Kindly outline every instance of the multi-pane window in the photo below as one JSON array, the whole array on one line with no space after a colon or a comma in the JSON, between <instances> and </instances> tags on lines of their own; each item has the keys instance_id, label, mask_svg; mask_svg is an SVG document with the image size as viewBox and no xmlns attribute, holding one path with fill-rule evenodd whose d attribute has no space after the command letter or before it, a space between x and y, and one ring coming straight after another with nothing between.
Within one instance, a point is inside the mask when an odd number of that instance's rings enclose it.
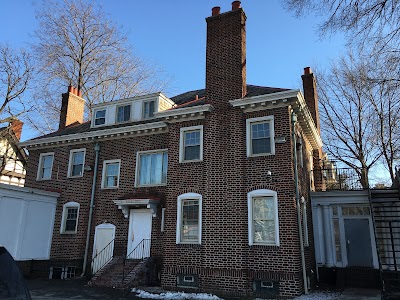
<instances>
[{"instance_id":1,"label":"multi-pane window","mask_svg":"<svg viewBox=\"0 0 400 300\"><path fill-rule=\"evenodd\" d=\"M180 162L193 161L198 161L202 160L203 128L202 124L201 126L196 126L181 128L180 143Z\"/></svg>"},{"instance_id":2,"label":"multi-pane window","mask_svg":"<svg viewBox=\"0 0 400 300\"><path fill-rule=\"evenodd\" d=\"M79 212L79 207L80 207L79 203L73 202L69 202L65 204L64 203L63 210L62 221L61 226L60 233L65 233L69 234L77 232L77 228Z\"/></svg>"},{"instance_id":3,"label":"multi-pane window","mask_svg":"<svg viewBox=\"0 0 400 300\"><path fill-rule=\"evenodd\" d=\"M273 116L268 116L259 118L249 119L246 121L247 129L247 156L255 156L273 154L275 153L274 141Z\"/></svg>"},{"instance_id":4,"label":"multi-pane window","mask_svg":"<svg viewBox=\"0 0 400 300\"><path fill-rule=\"evenodd\" d=\"M54 153L42 153L40 156L39 161L39 165L38 169L37 180L46 180L51 179L53 162L54 158Z\"/></svg>"},{"instance_id":5,"label":"multi-pane window","mask_svg":"<svg viewBox=\"0 0 400 300\"><path fill-rule=\"evenodd\" d=\"M272 197L258 197L253 199L253 211L254 233L254 242L257 243L261 242L262 243L266 242L268 243L275 242L275 220L274 213L275 211L274 206L274 202Z\"/></svg>"},{"instance_id":6,"label":"multi-pane window","mask_svg":"<svg viewBox=\"0 0 400 300\"><path fill-rule=\"evenodd\" d=\"M76 150L71 150L70 154L69 169L68 176L71 177L79 177L83 176L84 163L85 155L85 149L74 149Z\"/></svg>"},{"instance_id":7,"label":"multi-pane window","mask_svg":"<svg viewBox=\"0 0 400 300\"><path fill-rule=\"evenodd\" d=\"M199 233L199 200L189 199L183 199L182 202L182 218L181 229L182 227L181 234L181 241L198 241Z\"/></svg>"},{"instance_id":8,"label":"multi-pane window","mask_svg":"<svg viewBox=\"0 0 400 300\"><path fill-rule=\"evenodd\" d=\"M153 185L157 185L166 184L167 178L167 173L168 155L166 151L158 151L156 152L152 151L150 152L138 152L138 163L136 181L136 185L140 186Z\"/></svg>"},{"instance_id":9,"label":"multi-pane window","mask_svg":"<svg viewBox=\"0 0 400 300\"><path fill-rule=\"evenodd\" d=\"M143 103L144 107L143 108L143 118L150 118L154 116L155 106L155 101L147 101Z\"/></svg>"},{"instance_id":10,"label":"multi-pane window","mask_svg":"<svg viewBox=\"0 0 400 300\"><path fill-rule=\"evenodd\" d=\"M108 161L104 161L103 166L103 178L102 187L105 188L117 188L119 184L120 161L121 160L110 160Z\"/></svg>"},{"instance_id":11,"label":"multi-pane window","mask_svg":"<svg viewBox=\"0 0 400 300\"><path fill-rule=\"evenodd\" d=\"M94 125L97 126L97 125L101 125L105 124L105 122L106 110L104 109L100 110L97 110L95 113Z\"/></svg>"},{"instance_id":12,"label":"multi-pane window","mask_svg":"<svg viewBox=\"0 0 400 300\"><path fill-rule=\"evenodd\" d=\"M125 105L123 106L118 106L117 109L117 121L118 123L123 122L130 121L131 107L131 105Z\"/></svg>"},{"instance_id":13,"label":"multi-pane window","mask_svg":"<svg viewBox=\"0 0 400 300\"><path fill-rule=\"evenodd\" d=\"M65 231L75 231L76 225L77 224L78 208L67 208L67 213L65 225Z\"/></svg>"},{"instance_id":14,"label":"multi-pane window","mask_svg":"<svg viewBox=\"0 0 400 300\"><path fill-rule=\"evenodd\" d=\"M278 214L277 201L276 192L268 190L256 190L248 193L249 217L249 245L257 244L258 245L274 245L279 246L279 237Z\"/></svg>"},{"instance_id":15,"label":"multi-pane window","mask_svg":"<svg viewBox=\"0 0 400 300\"><path fill-rule=\"evenodd\" d=\"M177 210L177 228L176 243L201 244L202 206L202 197L200 194L192 193L186 193L178 196Z\"/></svg>"}]
</instances>

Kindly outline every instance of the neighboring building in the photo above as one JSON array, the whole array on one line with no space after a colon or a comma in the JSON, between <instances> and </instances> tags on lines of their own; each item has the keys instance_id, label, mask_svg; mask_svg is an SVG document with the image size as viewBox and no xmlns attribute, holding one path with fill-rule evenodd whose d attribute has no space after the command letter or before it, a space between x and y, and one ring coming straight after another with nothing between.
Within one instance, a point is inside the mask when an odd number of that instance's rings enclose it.
<instances>
[{"instance_id":1,"label":"neighboring building","mask_svg":"<svg viewBox=\"0 0 400 300\"><path fill-rule=\"evenodd\" d=\"M303 77L304 96L297 90L246 85L246 17L237 0L232 5L232 11L220 14L219 8L214 8L212 16L207 18L206 89L192 91L170 98L158 93L94 105L90 122L82 123L84 102L77 90L72 87L63 96L59 131L20 144L29 149L30 159L27 167L26 186L60 192L56 210L50 258L42 263L48 270L77 268L75 272L80 272L84 264L88 268L93 257L108 245L114 257L130 255L130 258L151 256L157 259L162 287L169 289L190 289L237 295L295 296L301 294L314 279L315 266L309 189L322 189L321 176L310 177L311 170L320 168L321 149L315 80L310 68L305 68ZM89 216L91 220L88 248L88 264L84 262ZM141 253L131 252L147 244ZM299 181L295 180L294 168L298 169ZM301 206L296 206L296 186L299 192L297 199ZM292 115L293 109L297 114L297 123ZM304 247L304 260L300 253ZM295 152L298 163L294 165Z\"/></svg>"},{"instance_id":2,"label":"neighboring building","mask_svg":"<svg viewBox=\"0 0 400 300\"><path fill-rule=\"evenodd\" d=\"M24 186L25 178L25 167L27 160L27 156L23 148L18 145L21 136L23 123L15 118L8 126L0 128L0 172L1 170L0 183L1 183L19 186Z\"/></svg>"}]
</instances>

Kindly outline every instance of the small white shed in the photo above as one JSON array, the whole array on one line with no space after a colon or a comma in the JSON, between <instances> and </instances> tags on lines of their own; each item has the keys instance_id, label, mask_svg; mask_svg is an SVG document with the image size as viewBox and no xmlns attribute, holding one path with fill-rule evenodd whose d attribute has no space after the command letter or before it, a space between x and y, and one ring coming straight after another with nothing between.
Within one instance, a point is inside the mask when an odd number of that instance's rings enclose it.
<instances>
[{"instance_id":1,"label":"small white shed","mask_svg":"<svg viewBox=\"0 0 400 300\"><path fill-rule=\"evenodd\" d=\"M45 191L37 189L0 184L0 244L6 247L15 260L49 259L57 200L59 193Z\"/></svg>"}]
</instances>

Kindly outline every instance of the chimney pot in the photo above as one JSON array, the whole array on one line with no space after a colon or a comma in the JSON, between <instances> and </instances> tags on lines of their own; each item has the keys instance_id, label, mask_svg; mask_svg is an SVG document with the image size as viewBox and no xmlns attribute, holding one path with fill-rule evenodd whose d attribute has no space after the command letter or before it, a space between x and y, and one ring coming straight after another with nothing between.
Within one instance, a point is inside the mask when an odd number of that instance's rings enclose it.
<instances>
[{"instance_id":1,"label":"chimney pot","mask_svg":"<svg viewBox=\"0 0 400 300\"><path fill-rule=\"evenodd\" d=\"M304 75L308 75L312 73L311 68L309 67L305 67L304 70Z\"/></svg>"},{"instance_id":2,"label":"chimney pot","mask_svg":"<svg viewBox=\"0 0 400 300\"><path fill-rule=\"evenodd\" d=\"M77 89L77 96L82 97L82 90L81 89Z\"/></svg>"},{"instance_id":3,"label":"chimney pot","mask_svg":"<svg viewBox=\"0 0 400 300\"><path fill-rule=\"evenodd\" d=\"M212 10L212 16L215 16L220 14L220 10L221 8L217 6L215 7L213 7Z\"/></svg>"},{"instance_id":4,"label":"chimney pot","mask_svg":"<svg viewBox=\"0 0 400 300\"><path fill-rule=\"evenodd\" d=\"M232 4L232 11L240 8L241 6L241 1L233 1Z\"/></svg>"},{"instance_id":5,"label":"chimney pot","mask_svg":"<svg viewBox=\"0 0 400 300\"><path fill-rule=\"evenodd\" d=\"M68 92L73 93L73 91L74 87L71 85L69 85L68 88Z\"/></svg>"}]
</instances>

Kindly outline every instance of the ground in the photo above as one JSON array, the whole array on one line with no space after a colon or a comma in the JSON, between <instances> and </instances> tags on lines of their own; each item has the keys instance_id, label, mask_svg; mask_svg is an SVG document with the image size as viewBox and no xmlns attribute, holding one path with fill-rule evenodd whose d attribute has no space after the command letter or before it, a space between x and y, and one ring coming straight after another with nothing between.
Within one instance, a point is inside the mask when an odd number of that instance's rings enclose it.
<instances>
[{"instance_id":1,"label":"ground","mask_svg":"<svg viewBox=\"0 0 400 300\"><path fill-rule=\"evenodd\" d=\"M196 294L168 293L160 294L159 290L145 289L153 293L138 290L132 291L121 290L110 288L106 288L87 286L85 279L57 280L31 279L26 281L30 291L33 300L46 300L55 299L62 300L71 299L84 300L99 299L103 300L110 299L117 300L140 299L138 296L145 297L145 299L192 300L216 300L221 298L212 295ZM342 293L333 291L322 291L314 292L309 295L303 295L294 299L295 300L374 300L380 299L379 291L354 289L349 289Z\"/></svg>"}]
</instances>

